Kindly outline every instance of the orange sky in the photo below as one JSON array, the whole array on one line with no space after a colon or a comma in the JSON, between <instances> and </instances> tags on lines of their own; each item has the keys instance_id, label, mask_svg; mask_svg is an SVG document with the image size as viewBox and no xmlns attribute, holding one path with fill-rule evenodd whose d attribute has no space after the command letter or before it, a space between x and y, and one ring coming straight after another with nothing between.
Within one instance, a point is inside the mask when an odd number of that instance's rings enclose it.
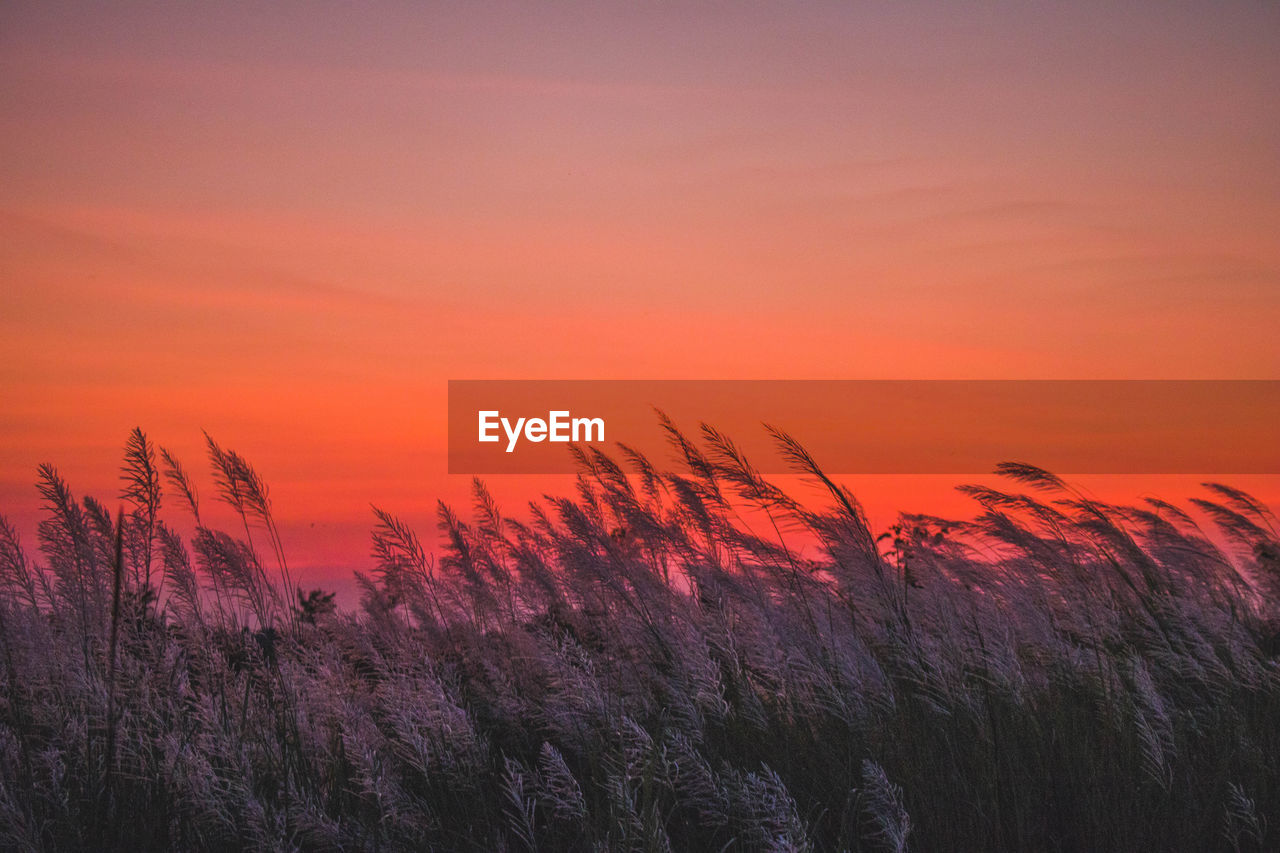
<instances>
[{"instance_id":1,"label":"orange sky","mask_svg":"<svg viewBox=\"0 0 1280 853\"><path fill-rule=\"evenodd\" d=\"M172 5L6 2L0 18L0 511L26 523L33 517L35 465L52 460L79 490L109 497L122 443L135 423L202 471L201 428L251 459L270 482L289 545L318 578L364 564L370 501L407 516L426 533L435 497L462 500L467 480L445 474L445 384L448 378L1280 378L1280 7L1268 3L988 5L806 3L801 10L757 4L376 4ZM850 478L885 518L896 505L962 511L947 481ZM491 484L512 505L556 481L521 478ZM1247 485L1276 498L1277 478L1253 478ZM1137 484L1185 495L1185 480Z\"/></svg>"}]
</instances>

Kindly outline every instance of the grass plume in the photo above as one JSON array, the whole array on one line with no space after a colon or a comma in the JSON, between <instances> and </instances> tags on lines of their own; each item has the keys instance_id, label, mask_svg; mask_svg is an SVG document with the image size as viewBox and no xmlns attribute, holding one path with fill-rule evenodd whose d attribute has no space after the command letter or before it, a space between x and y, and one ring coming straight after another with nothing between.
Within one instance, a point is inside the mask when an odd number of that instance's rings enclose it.
<instances>
[{"instance_id":1,"label":"grass plume","mask_svg":"<svg viewBox=\"0 0 1280 853\"><path fill-rule=\"evenodd\" d=\"M970 520L903 514L888 530L874 531L856 498L791 437L772 429L779 451L819 495L791 495L759 472L730 438L707 426L692 437L658 414L679 464L667 467L634 452L579 451L576 491L507 515L480 482L469 518L440 504L432 540L389 511L374 508L371 572L360 575L361 605L340 611L326 592L295 587L265 484L244 458L206 437L215 495L235 510L240 531L206 527L193 475L136 429L125 444L123 511L115 519L93 498L77 499L52 465L39 468L39 554L28 555L10 523L0 524L0 850L1062 850L1259 851L1280 845L1280 546L1271 509L1236 488L1213 482L1186 507L1153 498L1136 507L1103 503L1031 464L1000 465L1004 487L966 487L977 508ZM181 519L162 518L162 483L175 496ZM263 538L279 572L266 571L253 535Z\"/></svg>"}]
</instances>

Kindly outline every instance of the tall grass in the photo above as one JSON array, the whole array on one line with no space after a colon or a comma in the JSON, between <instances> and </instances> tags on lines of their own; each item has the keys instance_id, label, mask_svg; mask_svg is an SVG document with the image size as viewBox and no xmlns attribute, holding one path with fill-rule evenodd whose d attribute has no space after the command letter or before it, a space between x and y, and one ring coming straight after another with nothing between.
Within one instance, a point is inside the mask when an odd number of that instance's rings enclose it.
<instances>
[{"instance_id":1,"label":"tall grass","mask_svg":"<svg viewBox=\"0 0 1280 853\"><path fill-rule=\"evenodd\" d=\"M275 850L1263 850L1280 848L1280 550L1274 515L1246 493L1213 483L1189 510L1155 499L1130 507L1100 502L1033 466L1001 465L1008 488L968 487L979 512L966 522L910 514L877 535L852 494L825 475L800 444L776 432L779 449L822 497L799 500L763 477L727 437L707 427L692 437L663 420L679 461L670 471L624 447L618 459L584 449L574 497L550 497L509 519L479 482L468 518L441 505L434 548L391 512L375 511L373 572L359 576L361 607L343 613L326 594L294 587L264 483L243 458L208 439L215 495L235 511L240 531L207 528L192 476L137 430L125 446L123 512L114 520L101 501L77 498L51 465L38 472L44 511L35 561L0 517L0 848L18 850L266 849ZM195 533L183 538L160 510L164 507Z\"/></svg>"}]
</instances>

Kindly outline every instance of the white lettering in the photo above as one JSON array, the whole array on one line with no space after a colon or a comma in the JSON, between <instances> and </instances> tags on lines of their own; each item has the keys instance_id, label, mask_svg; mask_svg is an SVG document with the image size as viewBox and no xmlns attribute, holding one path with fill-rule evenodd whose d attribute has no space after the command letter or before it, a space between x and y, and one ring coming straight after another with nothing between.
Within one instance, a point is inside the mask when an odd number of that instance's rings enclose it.
<instances>
[{"instance_id":1,"label":"white lettering","mask_svg":"<svg viewBox=\"0 0 1280 853\"><path fill-rule=\"evenodd\" d=\"M504 417L496 410L478 411L478 441L483 442L497 442L501 440L498 432L499 426L507 439L506 453L513 453L521 438L534 443L549 441L555 443L604 441L604 418L573 418L568 410L551 410L547 419L521 417L514 420Z\"/></svg>"},{"instance_id":2,"label":"white lettering","mask_svg":"<svg viewBox=\"0 0 1280 853\"><path fill-rule=\"evenodd\" d=\"M574 442L583 441L604 441L604 420L601 418L575 418L572 422L572 439ZM579 430L580 426L584 429L585 435L579 439ZM595 438L592 437L592 429L594 425L595 431Z\"/></svg>"},{"instance_id":3,"label":"white lettering","mask_svg":"<svg viewBox=\"0 0 1280 853\"><path fill-rule=\"evenodd\" d=\"M502 418L501 421L509 440L508 446L505 452L512 453L517 442L521 429L526 419L522 417L517 420L513 429L508 418Z\"/></svg>"},{"instance_id":4,"label":"white lettering","mask_svg":"<svg viewBox=\"0 0 1280 853\"><path fill-rule=\"evenodd\" d=\"M563 431L570 426L569 419L570 413L565 410L549 411L549 423L550 429L549 440L552 442L565 442L569 440L568 435Z\"/></svg>"},{"instance_id":5,"label":"white lettering","mask_svg":"<svg viewBox=\"0 0 1280 853\"><path fill-rule=\"evenodd\" d=\"M496 429L499 425L497 418L500 412L493 410L479 411L479 442L499 442L499 436L495 434L491 435L490 430Z\"/></svg>"}]
</instances>

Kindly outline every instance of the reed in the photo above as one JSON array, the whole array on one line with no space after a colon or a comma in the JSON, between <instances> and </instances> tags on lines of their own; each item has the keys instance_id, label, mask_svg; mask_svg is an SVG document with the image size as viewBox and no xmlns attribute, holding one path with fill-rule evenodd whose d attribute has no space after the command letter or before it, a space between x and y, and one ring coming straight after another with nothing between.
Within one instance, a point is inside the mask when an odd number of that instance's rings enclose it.
<instances>
[{"instance_id":1,"label":"reed","mask_svg":"<svg viewBox=\"0 0 1280 853\"><path fill-rule=\"evenodd\" d=\"M125 444L123 508L114 520L93 498L77 499L51 465L40 468L39 554L28 556L11 524L0 522L0 850L1086 850L1235 851L1275 849L1280 842L1280 543L1271 509L1229 485L1212 483L1184 506L1154 498L1132 506L1104 503L1030 464L1000 465L1003 487L966 487L976 511L966 520L904 514L886 531L873 531L856 499L791 437L773 430L779 451L817 490L791 495L759 472L728 437L707 426L690 436L660 416L678 463L668 468L635 452L580 451L576 491L506 514L480 482L470 518L441 505L431 541L390 511L374 509L373 571L359 575L360 605L338 609L327 592L295 587L264 482L242 457L207 439L215 492L237 512L239 532L212 530L201 515L194 476L136 429ZM265 571L253 535L264 536L278 573Z\"/></svg>"}]
</instances>

